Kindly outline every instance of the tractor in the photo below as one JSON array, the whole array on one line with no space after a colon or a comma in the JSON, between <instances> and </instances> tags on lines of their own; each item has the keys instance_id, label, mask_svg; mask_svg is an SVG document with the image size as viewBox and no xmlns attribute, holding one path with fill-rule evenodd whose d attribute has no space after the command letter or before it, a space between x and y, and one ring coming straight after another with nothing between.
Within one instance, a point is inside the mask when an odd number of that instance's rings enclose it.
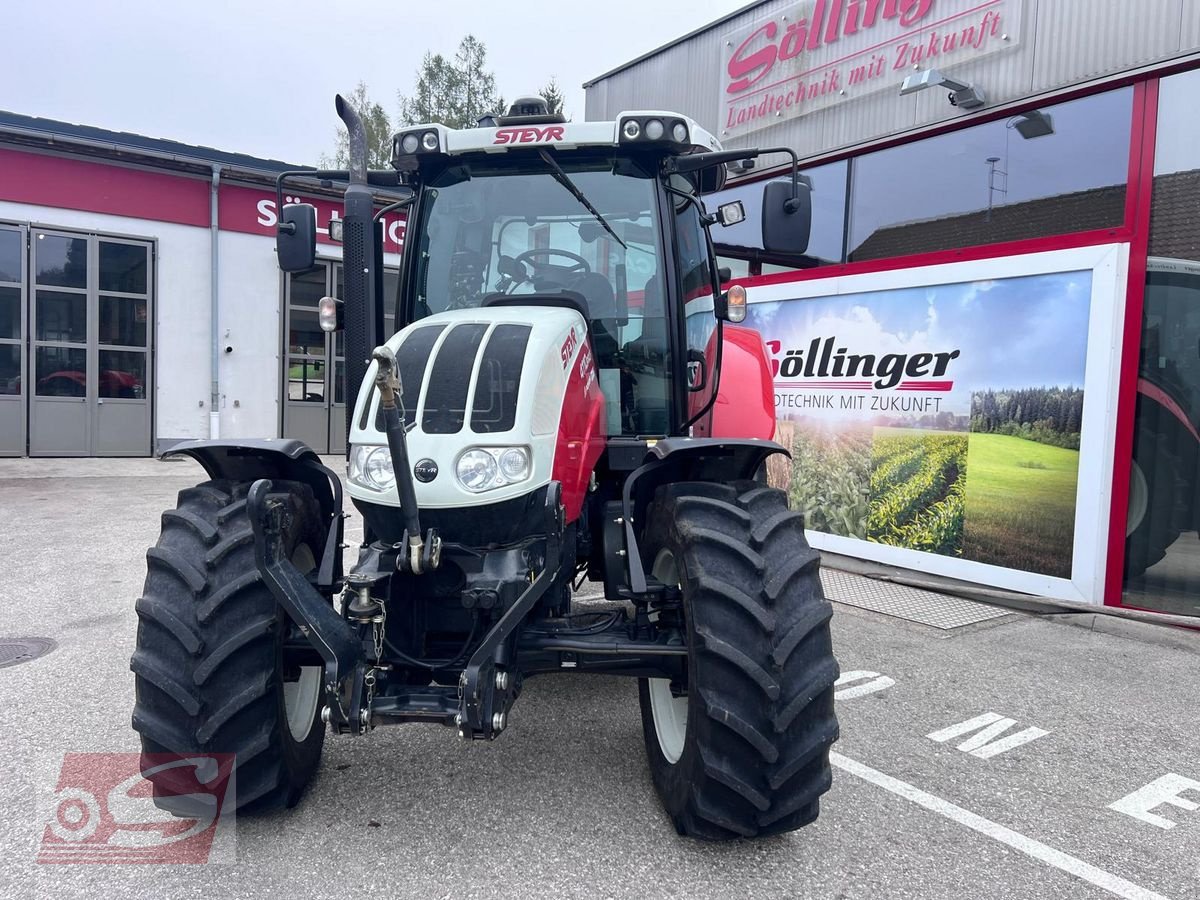
<instances>
[{"instance_id":1,"label":"tractor","mask_svg":"<svg viewBox=\"0 0 1200 900\"><path fill-rule=\"evenodd\" d=\"M727 150L688 116L632 110L609 122L567 122L535 97L463 130L436 124L409 127L394 136L392 170L367 170L365 131L357 112L339 96L335 106L349 133L349 168L281 173L277 260L285 273L314 266L317 224L311 204L282 204L284 182L344 181L344 213L328 229L344 250L345 296L321 299L319 322L345 339L348 448L344 482L304 443L288 439L190 441L168 451L200 462L209 479L180 493L149 553L132 669L137 683L132 727L140 734L144 767L160 806L179 813L161 755L234 754L238 809L293 807L317 770L327 733L364 736L383 723L439 723L463 740L493 741L507 729L527 678L547 672L596 673L637 678L648 773L677 832L710 841L767 836L811 824L831 783L829 751L838 734L832 690L838 676L817 553L806 541L802 518L764 477L766 458L788 452L776 442L771 372L761 337L745 326L747 291L716 266L709 231L760 214L765 248L798 255L808 246L811 188L792 153L790 175L766 182L752 197L707 212L702 196L721 187L729 164L789 150ZM381 215L401 211L407 222L397 296L383 298ZM345 492L363 521L363 540L348 572L343 561ZM574 595L584 579L602 585L603 602L587 603ZM384 302L394 303L397 331L383 336Z\"/></svg>"}]
</instances>

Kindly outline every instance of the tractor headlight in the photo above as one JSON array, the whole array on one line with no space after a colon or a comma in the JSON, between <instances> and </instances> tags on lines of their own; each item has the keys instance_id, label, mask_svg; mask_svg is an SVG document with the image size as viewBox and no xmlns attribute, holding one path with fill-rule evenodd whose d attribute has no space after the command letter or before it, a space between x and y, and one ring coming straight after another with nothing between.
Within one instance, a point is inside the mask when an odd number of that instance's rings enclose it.
<instances>
[{"instance_id":1,"label":"tractor headlight","mask_svg":"<svg viewBox=\"0 0 1200 900\"><path fill-rule=\"evenodd\" d=\"M419 138L417 134L413 133L405 134L400 143L403 153L411 155L417 152L419 145Z\"/></svg>"},{"instance_id":2,"label":"tractor headlight","mask_svg":"<svg viewBox=\"0 0 1200 900\"><path fill-rule=\"evenodd\" d=\"M662 121L658 119L651 119L645 123L645 135L648 140L657 141L661 139L665 133L665 129Z\"/></svg>"},{"instance_id":3,"label":"tractor headlight","mask_svg":"<svg viewBox=\"0 0 1200 900\"><path fill-rule=\"evenodd\" d=\"M351 451L348 467L348 480L361 487L380 492L388 491L395 487L396 481L389 450L386 446L354 445Z\"/></svg>"},{"instance_id":4,"label":"tractor headlight","mask_svg":"<svg viewBox=\"0 0 1200 900\"><path fill-rule=\"evenodd\" d=\"M531 463L529 450L525 447L476 447L464 451L459 457L456 464L456 475L460 483L465 489L474 493L484 492L523 481L530 477Z\"/></svg>"}]
</instances>

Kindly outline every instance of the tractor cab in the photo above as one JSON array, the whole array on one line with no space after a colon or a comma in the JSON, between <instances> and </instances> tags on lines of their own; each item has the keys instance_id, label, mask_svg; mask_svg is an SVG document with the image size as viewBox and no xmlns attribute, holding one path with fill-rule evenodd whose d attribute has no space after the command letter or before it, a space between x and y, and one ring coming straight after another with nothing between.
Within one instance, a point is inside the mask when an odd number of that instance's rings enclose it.
<instances>
[{"instance_id":1,"label":"tractor cab","mask_svg":"<svg viewBox=\"0 0 1200 900\"><path fill-rule=\"evenodd\" d=\"M568 306L584 315L606 407L605 430L611 436L663 437L686 432L706 406L691 396L717 380L713 321L739 319L746 310L718 308L722 295L706 226L741 220L741 204L731 204L711 218L702 207L701 191L719 188L726 170L719 161L699 168L694 162L721 151L716 139L687 117L658 112L632 112L606 123L566 123L536 99L519 101L508 116L484 119L476 129L455 130L436 125L416 126L395 135L392 162L415 192L407 233L413 248L405 260L396 320L407 324L446 310L522 305ZM807 244L807 189L798 184L796 211L784 214L780 198L772 220L778 241Z\"/></svg>"}]
</instances>

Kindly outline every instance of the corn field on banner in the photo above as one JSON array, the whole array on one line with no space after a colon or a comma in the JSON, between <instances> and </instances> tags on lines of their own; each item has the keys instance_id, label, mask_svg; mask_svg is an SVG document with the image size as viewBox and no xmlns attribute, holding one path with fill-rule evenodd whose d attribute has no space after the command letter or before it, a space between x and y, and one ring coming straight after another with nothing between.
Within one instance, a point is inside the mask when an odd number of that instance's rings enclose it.
<instances>
[{"instance_id":1,"label":"corn field on banner","mask_svg":"<svg viewBox=\"0 0 1200 900\"><path fill-rule=\"evenodd\" d=\"M1103 367L1089 379L1089 345L1096 319L1112 323L1111 300L1096 306L1096 280L1112 275L1090 267L848 292L854 277L829 280L843 290L835 295L786 296L789 290L821 291L820 281L751 287L748 323L762 334L772 361L779 442L793 453L790 461L779 455L769 462L769 481L786 490L818 546L993 584L1081 599L1071 583L1081 561L1094 567L1097 534L1076 534L1082 498L1081 457L1100 448L1084 444L1085 437L1103 437L1103 407L1089 402L1089 391L1108 394ZM1013 259L939 267L961 276L982 265L1013 269ZM1111 283L1101 295L1114 296ZM946 562L930 568L930 558Z\"/></svg>"}]
</instances>

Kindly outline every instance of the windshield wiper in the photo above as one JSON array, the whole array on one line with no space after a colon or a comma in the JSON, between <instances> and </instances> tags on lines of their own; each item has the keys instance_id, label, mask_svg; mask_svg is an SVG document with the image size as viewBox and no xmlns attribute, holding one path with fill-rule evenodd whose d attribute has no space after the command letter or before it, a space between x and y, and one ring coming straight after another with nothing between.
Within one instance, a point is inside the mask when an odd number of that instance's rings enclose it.
<instances>
[{"instance_id":1,"label":"windshield wiper","mask_svg":"<svg viewBox=\"0 0 1200 900\"><path fill-rule=\"evenodd\" d=\"M575 199L589 211L603 228L624 248L628 249L627 245L576 185L548 151L541 149L538 153L550 168L555 179L569 191Z\"/></svg>"}]
</instances>

